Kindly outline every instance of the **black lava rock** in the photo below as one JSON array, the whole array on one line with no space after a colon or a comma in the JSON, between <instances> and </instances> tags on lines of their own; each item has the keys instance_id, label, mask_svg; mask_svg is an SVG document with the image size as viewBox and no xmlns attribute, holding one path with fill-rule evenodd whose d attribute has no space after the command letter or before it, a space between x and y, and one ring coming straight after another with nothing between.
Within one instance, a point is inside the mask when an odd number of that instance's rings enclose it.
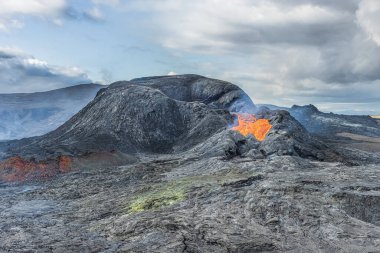
<instances>
[{"instance_id":1,"label":"black lava rock","mask_svg":"<svg viewBox=\"0 0 380 253\"><path fill-rule=\"evenodd\" d=\"M43 136L27 139L13 143L6 153L10 155L21 155L25 157L35 157L39 159L46 159L46 157L61 155L82 155L90 152L111 151L115 150L125 153L149 152L158 153L169 153L174 150L179 151L188 149L194 146L231 125L233 121L233 117L228 110L254 110L255 106L246 94L235 85L225 82L193 75L172 77L157 77L136 79L129 82L119 82L112 84L108 88L100 90L94 100L59 128Z\"/></svg>"}]
</instances>

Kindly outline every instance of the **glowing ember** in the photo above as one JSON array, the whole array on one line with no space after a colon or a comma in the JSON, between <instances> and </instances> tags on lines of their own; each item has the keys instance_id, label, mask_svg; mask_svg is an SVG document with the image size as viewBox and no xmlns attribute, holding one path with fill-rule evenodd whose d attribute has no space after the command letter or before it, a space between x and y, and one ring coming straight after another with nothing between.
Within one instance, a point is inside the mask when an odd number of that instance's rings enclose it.
<instances>
[{"instance_id":1,"label":"glowing ember","mask_svg":"<svg viewBox=\"0 0 380 253\"><path fill-rule=\"evenodd\" d=\"M256 119L256 117L252 114L237 114L238 118L238 125L233 127L232 130L238 131L245 136L249 135L250 134L254 135L257 140L262 141L263 141L268 133L272 127L272 126L267 119Z\"/></svg>"}]
</instances>

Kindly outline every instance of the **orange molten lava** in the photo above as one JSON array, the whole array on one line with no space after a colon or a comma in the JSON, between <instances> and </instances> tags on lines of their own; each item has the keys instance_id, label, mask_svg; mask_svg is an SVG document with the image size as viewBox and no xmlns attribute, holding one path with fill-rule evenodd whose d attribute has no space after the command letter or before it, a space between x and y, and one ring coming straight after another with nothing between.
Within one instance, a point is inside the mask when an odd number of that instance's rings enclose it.
<instances>
[{"instance_id":1,"label":"orange molten lava","mask_svg":"<svg viewBox=\"0 0 380 253\"><path fill-rule=\"evenodd\" d=\"M238 118L238 125L233 127L232 130L238 131L245 136L249 135L250 134L254 135L257 140L262 141L263 141L268 133L272 127L272 126L267 119L256 119L256 117L252 114L237 114Z\"/></svg>"}]
</instances>

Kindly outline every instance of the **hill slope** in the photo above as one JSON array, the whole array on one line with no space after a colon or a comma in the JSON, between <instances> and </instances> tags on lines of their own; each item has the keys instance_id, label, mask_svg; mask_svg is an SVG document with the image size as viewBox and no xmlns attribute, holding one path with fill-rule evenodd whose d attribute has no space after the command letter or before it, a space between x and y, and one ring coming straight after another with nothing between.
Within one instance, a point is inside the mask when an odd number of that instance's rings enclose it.
<instances>
[{"instance_id":1,"label":"hill slope","mask_svg":"<svg viewBox=\"0 0 380 253\"><path fill-rule=\"evenodd\" d=\"M231 128L231 120L236 119L236 111L257 109L241 89L229 83L192 75L171 77L155 77L138 79L128 82L118 82L100 91L90 103L59 128L43 136L0 143L0 252L80 252L286 252L378 252L380 245L380 153L362 149L349 139L344 140L345 146L334 135L314 136L285 110L258 109L255 116L270 123L272 127L261 143L251 135L244 136ZM325 144L328 138L339 142L332 146ZM313 116L315 108L302 108ZM330 129L340 128L331 124ZM362 125L368 122L363 118ZM379 149L380 141L375 143Z\"/></svg>"},{"instance_id":2,"label":"hill slope","mask_svg":"<svg viewBox=\"0 0 380 253\"><path fill-rule=\"evenodd\" d=\"M0 94L0 140L18 139L28 137L41 135L53 130L61 125L93 99L98 91L104 86L96 84L84 84L45 92L29 93Z\"/></svg>"},{"instance_id":3,"label":"hill slope","mask_svg":"<svg viewBox=\"0 0 380 253\"><path fill-rule=\"evenodd\" d=\"M264 104L257 106L268 108L272 110L286 110L310 132L310 133L322 136L334 136L339 133L347 133L363 135L373 137L380 137L380 124L375 118L365 115L346 115L331 113L320 112L314 105L308 105L302 106L294 105L290 108L284 107L280 107L273 105Z\"/></svg>"},{"instance_id":4,"label":"hill slope","mask_svg":"<svg viewBox=\"0 0 380 253\"><path fill-rule=\"evenodd\" d=\"M233 123L233 119L228 110L236 108L246 108L255 109L254 105L247 95L235 85L222 81L191 75L183 75L185 76L144 78L145 81L116 82L105 89L100 90L94 100L59 128L43 136L17 142L11 153L31 157L42 157L66 154L78 156L90 152L110 151L115 150L125 153L147 152L168 153L176 146L177 150L195 145Z\"/></svg>"}]
</instances>

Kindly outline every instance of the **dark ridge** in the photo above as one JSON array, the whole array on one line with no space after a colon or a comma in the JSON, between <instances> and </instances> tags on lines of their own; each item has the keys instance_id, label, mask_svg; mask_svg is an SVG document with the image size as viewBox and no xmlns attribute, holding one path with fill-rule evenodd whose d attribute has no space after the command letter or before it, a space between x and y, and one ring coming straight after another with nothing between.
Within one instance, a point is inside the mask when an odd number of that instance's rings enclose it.
<instances>
[{"instance_id":1,"label":"dark ridge","mask_svg":"<svg viewBox=\"0 0 380 253\"><path fill-rule=\"evenodd\" d=\"M161 153L171 153L175 145L176 150L184 150L200 143L209 137L232 124L234 117L228 113L231 108L249 108L253 111L254 105L247 95L237 86L226 82L193 75L186 76L142 78L137 82L117 82L112 84L107 88L100 90L94 100L59 128L41 137L31 138L10 144L9 154L40 159L62 155L68 155L79 156L91 152L111 151L115 150L126 153L146 152Z\"/></svg>"},{"instance_id":2,"label":"dark ridge","mask_svg":"<svg viewBox=\"0 0 380 253\"><path fill-rule=\"evenodd\" d=\"M220 80L208 78L198 75L179 75L175 76L160 76L137 78L130 81L121 81L110 84L110 89L115 89L118 87L128 85L138 85L151 87L159 90L169 97L176 100L188 102L193 102L197 101L205 104L212 108L225 109L236 112L248 112L253 113L256 109L255 105L247 94L237 86L228 82Z\"/></svg>"}]
</instances>

